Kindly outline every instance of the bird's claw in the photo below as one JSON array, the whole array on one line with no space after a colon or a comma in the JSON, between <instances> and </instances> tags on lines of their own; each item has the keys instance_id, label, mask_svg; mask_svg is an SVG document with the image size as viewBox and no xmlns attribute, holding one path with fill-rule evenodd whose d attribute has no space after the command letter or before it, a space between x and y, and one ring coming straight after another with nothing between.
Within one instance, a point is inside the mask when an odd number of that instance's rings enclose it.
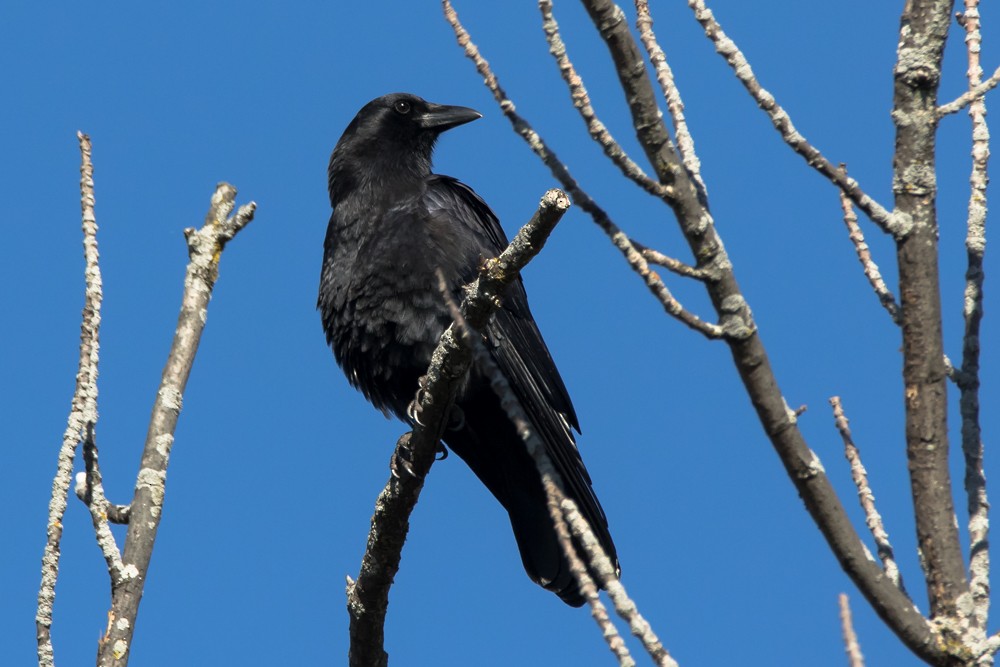
<instances>
[{"instance_id":1,"label":"bird's claw","mask_svg":"<svg viewBox=\"0 0 1000 667\"><path fill-rule=\"evenodd\" d=\"M408 404L406 412L407 417L412 423L426 428L426 424L420 421L419 417L423 404L431 404L432 400L426 388L430 380L427 375L419 376L418 383L418 389L414 399Z\"/></svg>"},{"instance_id":2,"label":"bird's claw","mask_svg":"<svg viewBox=\"0 0 1000 667\"><path fill-rule=\"evenodd\" d=\"M397 479L402 479L404 474L411 478L416 476L416 472L413 467L412 456L412 449L410 446L410 437L407 433L400 440L390 460L390 471L392 476Z\"/></svg>"},{"instance_id":3,"label":"bird's claw","mask_svg":"<svg viewBox=\"0 0 1000 667\"><path fill-rule=\"evenodd\" d=\"M449 451L442 442L438 442L436 447L435 458L436 461L441 461L445 460L449 456Z\"/></svg>"}]
</instances>

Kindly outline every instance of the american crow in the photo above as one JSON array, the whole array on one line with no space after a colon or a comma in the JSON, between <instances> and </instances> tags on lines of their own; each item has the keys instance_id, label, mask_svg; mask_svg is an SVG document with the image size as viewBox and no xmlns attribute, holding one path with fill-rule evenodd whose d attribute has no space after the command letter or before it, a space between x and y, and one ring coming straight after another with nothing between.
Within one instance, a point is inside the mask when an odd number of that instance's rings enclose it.
<instances>
[{"instance_id":1,"label":"american crow","mask_svg":"<svg viewBox=\"0 0 1000 667\"><path fill-rule=\"evenodd\" d=\"M411 94L390 94L368 102L349 124L332 153L327 177L333 211L325 240L318 303L327 340L347 378L377 408L408 423L407 410L439 337L452 320L437 286L436 270L440 269L458 301L463 286L475 279L480 260L498 255L509 243L494 213L473 190L456 179L431 173L431 153L441 132L482 117L478 112L464 107L433 104ZM443 440L465 462L507 510L525 569L531 578L575 607L585 603L558 543L536 467L487 380L475 366L455 402L463 415L446 431ZM578 452L571 428L580 429L565 387L530 312L520 278L509 289L484 334L490 354L511 385L563 479L567 494L575 500L617 568L617 557L604 514Z\"/></svg>"}]
</instances>

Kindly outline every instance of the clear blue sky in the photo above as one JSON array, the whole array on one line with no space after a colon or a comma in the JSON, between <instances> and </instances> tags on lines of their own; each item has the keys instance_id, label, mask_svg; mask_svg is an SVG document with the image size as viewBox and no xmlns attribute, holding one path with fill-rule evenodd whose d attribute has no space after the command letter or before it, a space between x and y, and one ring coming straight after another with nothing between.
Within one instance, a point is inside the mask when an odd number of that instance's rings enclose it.
<instances>
[{"instance_id":1,"label":"clear blue sky","mask_svg":"<svg viewBox=\"0 0 1000 667\"><path fill-rule=\"evenodd\" d=\"M0 424L5 454L0 652L12 666L34 662L34 612L49 490L73 387L83 286L79 222L77 129L93 136L104 294L98 438L108 494L117 503L130 499L148 415L176 320L186 255L181 229L201 222L216 181L227 180L259 205L256 219L227 250L173 448L165 510L136 633L132 665L336 665L347 659L344 576L357 574L375 498L387 478L390 449L404 427L377 414L347 385L326 347L314 305L328 205L325 173L329 152L358 107L375 96L398 90L481 110L485 118L448 134L440 143L435 167L474 186L513 233L555 181L513 133L455 43L435 1L366 3L43 3L9 0L0 7L0 39L5 331L0 360ZM618 544L625 585L681 665L843 665L836 595L849 592L862 648L872 665L915 664L840 572L752 415L723 343L709 343L667 317L588 217L571 211L525 276L533 310L569 388L584 428L580 443ZM684 2L652 2L657 30L682 89L715 215L790 405L810 407L800 423L859 526L864 529L826 400L841 394L911 591L926 609L914 544L902 427L899 335L867 286L846 236L835 191L785 147L702 35ZM612 665L588 612L567 608L524 576L505 514L454 456L434 467L417 509L390 605L386 643L394 665ZM787 3L716 0L715 13L806 136L836 162L843 161L874 197L891 206L891 89L900 2ZM670 213L622 180L587 139L546 49L535 4L457 1L456 7L514 100L617 222L645 244L688 258ZM84 506L73 498L67 513L54 630L57 665L91 665L108 606L108 579ZM964 114L943 121L939 180L947 350L959 356L968 121ZM639 159L603 45L579 6L566 0L555 5L567 44L605 122ZM986 438L997 432L997 326L988 303L983 372ZM963 43L950 41L943 97L951 99L964 88ZM711 316L699 287L670 277L667 282L694 311ZM876 259L894 286L893 247L867 224ZM988 7L985 67L1000 62Z\"/></svg>"}]
</instances>

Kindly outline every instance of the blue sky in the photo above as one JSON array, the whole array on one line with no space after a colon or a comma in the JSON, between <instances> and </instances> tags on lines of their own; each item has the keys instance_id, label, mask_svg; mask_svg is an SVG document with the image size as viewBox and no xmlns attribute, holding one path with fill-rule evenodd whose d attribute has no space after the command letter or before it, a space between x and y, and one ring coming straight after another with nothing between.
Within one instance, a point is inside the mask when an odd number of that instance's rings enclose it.
<instances>
[{"instance_id":1,"label":"blue sky","mask_svg":"<svg viewBox=\"0 0 1000 667\"><path fill-rule=\"evenodd\" d=\"M0 6L3 160L5 342L0 353L0 433L6 445L0 652L16 665L34 661L34 611L49 489L74 381L83 286L79 217L77 129L93 137L104 292L98 438L107 492L116 503L130 499L148 415L176 321L186 254L181 229L201 222L216 181L227 180L259 205L255 221L227 249L176 435L165 509L136 633L132 664L342 664L347 650L344 576L357 574L374 500L386 480L391 447L404 428L370 408L346 383L325 345L314 304L328 209L325 174L329 151L359 106L384 92L411 91L433 101L477 107L485 118L447 134L438 145L436 169L468 182L492 205L510 234L526 221L553 179L511 130L453 40L437 2L301 3L42 4L12 0ZM574 399L583 429L580 444L618 545L625 585L681 665L844 665L835 596L850 593L861 646L871 665L916 664L843 576L765 439L721 343L709 343L664 315L601 232L579 211L569 213L525 276L532 308ZM652 2L656 29L681 86L715 217L789 403L810 407L799 422L860 528L864 527L826 400L841 395L911 592L927 608L915 550L902 430L899 335L867 286L841 222L836 192L783 144L700 32L684 2ZM587 611L570 609L526 579L503 511L456 457L434 466L415 514L390 604L386 643L394 665L613 664ZM891 89L900 2L785 3L718 0L711 7L802 132L834 162L844 162L872 196L891 206ZM514 101L618 224L647 245L688 258L670 212L622 180L584 134L545 45L535 4L458 1L455 6ZM108 606L108 578L83 504L70 499L53 631L58 665L91 665ZM962 113L942 122L939 168L943 291L947 350L959 357L969 121ZM634 157L640 159L604 48L579 5L561 1L555 8L567 45L603 119ZM984 425L987 442L996 430L997 328L988 302L983 334ZM964 50L957 32L948 50L943 100L964 89ZM866 224L876 260L894 287L893 247ZM698 285L667 279L691 310L711 316ZM987 6L984 66L998 63Z\"/></svg>"}]
</instances>

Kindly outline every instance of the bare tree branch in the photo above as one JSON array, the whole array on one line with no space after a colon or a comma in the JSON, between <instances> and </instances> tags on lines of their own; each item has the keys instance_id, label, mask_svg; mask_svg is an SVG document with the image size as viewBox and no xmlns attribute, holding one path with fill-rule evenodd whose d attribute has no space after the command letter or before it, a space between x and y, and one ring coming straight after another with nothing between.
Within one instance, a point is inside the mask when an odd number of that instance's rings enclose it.
<instances>
[{"instance_id":1,"label":"bare tree branch","mask_svg":"<svg viewBox=\"0 0 1000 667\"><path fill-rule=\"evenodd\" d=\"M688 4L707 36L713 43L718 53L724 57L736 76L760 107L766 113L786 144L806 160L807 164L834 184L850 197L851 201L884 231L899 239L910 231L910 221L903 216L887 211L863 191L857 181L835 166L796 129L788 113L777 103L772 94L761 86L745 57L736 45L724 32L703 0L688 0Z\"/></svg>"},{"instance_id":2,"label":"bare tree branch","mask_svg":"<svg viewBox=\"0 0 1000 667\"><path fill-rule=\"evenodd\" d=\"M889 580L902 590L905 590L902 579L887 532L884 527L881 516L877 510L874 496L867 479L867 473L861 460L859 451L853 440L849 426L848 420L844 414L840 397L834 396L829 401L832 407L836 427L842 438L845 449L845 455L850 465L852 478L858 491L858 497L866 518L866 523L874 539L879 557L883 564L883 568Z\"/></svg>"},{"instance_id":3,"label":"bare tree branch","mask_svg":"<svg viewBox=\"0 0 1000 667\"><path fill-rule=\"evenodd\" d=\"M99 642L98 667L124 667L128 662L137 613L163 508L166 472L183 395L206 321L208 303L218 275L218 264L225 245L254 218L255 203L245 205L229 218L235 204L236 189L221 182L214 193L204 226L199 231L191 228L185 230L190 261L187 268L178 324L153 408L130 511L131 515L122 557L122 573L113 580L111 606L107 631Z\"/></svg>"},{"instance_id":4,"label":"bare tree branch","mask_svg":"<svg viewBox=\"0 0 1000 667\"><path fill-rule=\"evenodd\" d=\"M672 71L652 29L653 23L647 0L635 0L637 15L636 26L655 72L666 102L673 126L676 140L676 148L691 177L697 185L703 196L707 198L707 190L700 173L700 161L695 151L694 143L684 115L684 106L678 89L674 82Z\"/></svg>"},{"instance_id":5,"label":"bare tree branch","mask_svg":"<svg viewBox=\"0 0 1000 667\"><path fill-rule=\"evenodd\" d=\"M842 631L849 667L864 667L864 660L853 625L851 612L848 597L844 592L839 595L839 605Z\"/></svg>"},{"instance_id":6,"label":"bare tree branch","mask_svg":"<svg viewBox=\"0 0 1000 667\"><path fill-rule=\"evenodd\" d=\"M945 104L938 107L936 111L939 117L943 117L952 113L956 113L974 101L983 99L985 95L1000 83L1000 68L999 66L989 78L970 87L970 89L951 102ZM980 66L980 80L982 70Z\"/></svg>"},{"instance_id":7,"label":"bare tree branch","mask_svg":"<svg viewBox=\"0 0 1000 667\"><path fill-rule=\"evenodd\" d=\"M580 567L572 569L592 608L592 614L613 653L621 660L624 646L599 600L589 572L595 572L600 580L601 587L607 590L618 615L629 623L630 628L659 667L678 667L675 662L627 594L619 579L617 570L576 505L562 490L563 481L505 377L499 370L479 341L469 337L480 367L490 380L491 387L501 401L501 405L514 424L528 451L538 468L547 497L549 508L565 554L572 564L576 561ZM579 544L584 551L589 568L581 563L574 544ZM568 525L576 541L560 532ZM468 330L459 316L455 321Z\"/></svg>"},{"instance_id":8,"label":"bare tree branch","mask_svg":"<svg viewBox=\"0 0 1000 667\"><path fill-rule=\"evenodd\" d=\"M447 292L444 278L439 274L440 287L451 313L453 321L470 347L471 353L478 367L489 380L491 388L500 399L501 406L513 424L538 466L547 500L546 505L553 523L558 540L572 572L591 610L591 614L600 629L612 653L622 667L634 667L635 662L599 598L599 590L575 547L559 502L564 497L558 486L562 484L562 480L552 464L520 403L512 391L508 381L485 348L482 340L464 317L461 308Z\"/></svg>"},{"instance_id":9,"label":"bare tree branch","mask_svg":"<svg viewBox=\"0 0 1000 667\"><path fill-rule=\"evenodd\" d=\"M936 207L935 147L937 126L936 99L941 73L941 59L951 20L952 0L912 0L903 9L894 78L895 82L892 118L896 128L893 184L897 211L912 223L908 234L896 237L899 273L905 406L905 433L918 540L933 619L959 618L958 598L968 593L953 501L949 465L947 421L947 379L944 361L938 256L938 231Z\"/></svg>"},{"instance_id":10,"label":"bare tree branch","mask_svg":"<svg viewBox=\"0 0 1000 667\"><path fill-rule=\"evenodd\" d=\"M663 199L669 199L672 195L671 189L648 177L639 166L631 159L597 116L592 106L585 85L569 58L553 13L551 0L539 0L538 4L542 14L543 26L550 52L555 58L575 106L585 123L592 139L600 145L605 153L624 175L649 193Z\"/></svg>"},{"instance_id":11,"label":"bare tree branch","mask_svg":"<svg viewBox=\"0 0 1000 667\"><path fill-rule=\"evenodd\" d=\"M967 265L963 308L964 324L962 368L959 381L962 443L965 465L965 488L968 498L970 557L969 565L970 589L973 600L973 623L982 632L986 631L990 603L989 508L984 470L979 398L980 376L980 325L983 313L983 294L986 209L989 151L989 131L986 119L986 106L984 97L977 97L970 104L969 113L972 123L972 163L966 237ZM968 77L970 92L981 86L982 70L980 59L981 36L980 29L979 0L965 0L965 9L960 21L965 29L968 61ZM1000 76L1000 71L991 78Z\"/></svg>"},{"instance_id":12,"label":"bare tree branch","mask_svg":"<svg viewBox=\"0 0 1000 667\"><path fill-rule=\"evenodd\" d=\"M673 184L677 195L673 208L681 229L699 262L720 267L719 274L705 284L724 326L734 321L747 325L749 336L726 338L736 366L763 428L785 467L790 478L841 565L890 628L918 655L929 661L940 661L945 655L931 627L902 591L890 582L872 559L849 519L818 458L805 441L782 395L749 307L740 290L726 252L686 170L664 139L665 133L652 86L645 74L631 65L642 58L620 8L611 0L583 0L584 5L609 49L640 141L661 182Z\"/></svg>"},{"instance_id":13,"label":"bare tree branch","mask_svg":"<svg viewBox=\"0 0 1000 667\"><path fill-rule=\"evenodd\" d=\"M668 314L712 340L727 335L746 335L746 327L733 326L727 333L721 326L706 322L684 308L673 296L656 271L651 270L648 263L630 239L590 197L579 185L556 155L527 121L517 114L515 105L507 96L490 67L460 22L450 0L442 0L446 20L451 24L459 44L464 50L467 57L473 61L501 109L516 131L549 169L578 206L588 213L616 246L636 273L642 278L647 287ZM699 266L707 275L714 276L720 267L712 265Z\"/></svg>"},{"instance_id":14,"label":"bare tree branch","mask_svg":"<svg viewBox=\"0 0 1000 667\"><path fill-rule=\"evenodd\" d=\"M472 360L469 341L460 335L460 329L453 323L442 335L415 401L414 411L417 416L413 429L399 439L393 455L393 473L378 498L359 575L356 581L348 579L347 604L350 617L350 641L349 664L353 667L380 667L388 664L388 655L384 649L384 625L389 589L399 566L401 552L408 530L408 521L433 460L452 403ZM570 205L568 198L559 190L550 190L543 196L537 212L499 257L485 261L478 278L468 289L462 304L463 316L477 329L485 326L506 288L526 265L541 249L549 234ZM398 461L407 462L400 471Z\"/></svg>"},{"instance_id":15,"label":"bare tree branch","mask_svg":"<svg viewBox=\"0 0 1000 667\"><path fill-rule=\"evenodd\" d=\"M99 353L99 332L101 319L102 285L96 234L98 230L94 210L95 200L90 138L81 132L77 132L81 155L81 204L86 286L81 328L80 350L76 383L67 425L58 457L57 471L53 483L47 522L47 538L42 560L41 579L36 616L37 651L40 667L50 667L55 664L51 637L52 616L59 565L62 522L66 510L76 450L86 428L97 422L97 384Z\"/></svg>"},{"instance_id":16,"label":"bare tree branch","mask_svg":"<svg viewBox=\"0 0 1000 667\"><path fill-rule=\"evenodd\" d=\"M839 194L843 213L843 218L849 234L850 239L854 246L864 272L881 304L889 314L895 324L900 325L899 307L894 296L883 280L877 264L873 261L870 249L865 240L864 235L860 227L851 201L844 192L840 190Z\"/></svg>"},{"instance_id":17,"label":"bare tree branch","mask_svg":"<svg viewBox=\"0 0 1000 667\"><path fill-rule=\"evenodd\" d=\"M101 475L98 463L98 454L94 436L94 424L87 424L83 450L86 471L83 475L85 479L83 499L90 512L97 542L107 565L112 584L122 576L123 567L120 550L110 529L109 514L110 504L104 494Z\"/></svg>"}]
</instances>

